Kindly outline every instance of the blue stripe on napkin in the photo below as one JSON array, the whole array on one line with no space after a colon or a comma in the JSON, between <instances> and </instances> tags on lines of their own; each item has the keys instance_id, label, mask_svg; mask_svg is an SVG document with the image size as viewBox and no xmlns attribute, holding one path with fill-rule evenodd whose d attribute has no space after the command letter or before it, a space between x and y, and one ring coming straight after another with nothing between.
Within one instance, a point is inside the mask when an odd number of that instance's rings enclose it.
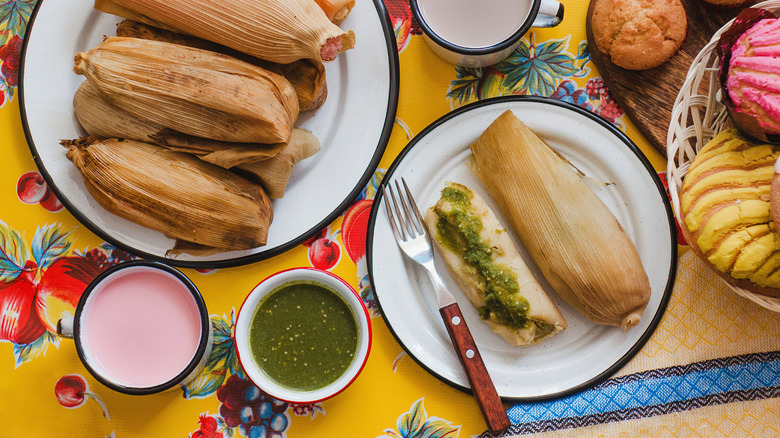
<instances>
[{"instance_id":1,"label":"blue stripe on napkin","mask_svg":"<svg viewBox=\"0 0 780 438\"><path fill-rule=\"evenodd\" d=\"M776 352L758 353L704 361L691 364L647 371L607 380L592 388L570 396L546 402L518 404L508 410L509 417L513 424L504 434L523 434L586 426L601 423L654 416L732 402L780 397L780 351Z\"/></svg>"}]
</instances>

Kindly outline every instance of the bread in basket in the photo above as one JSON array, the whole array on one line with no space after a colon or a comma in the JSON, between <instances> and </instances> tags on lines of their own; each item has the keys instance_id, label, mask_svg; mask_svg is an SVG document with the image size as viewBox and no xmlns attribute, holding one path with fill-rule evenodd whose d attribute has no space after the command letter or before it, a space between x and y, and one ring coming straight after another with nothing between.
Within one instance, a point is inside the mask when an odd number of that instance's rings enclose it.
<instances>
[{"instance_id":1,"label":"bread in basket","mask_svg":"<svg viewBox=\"0 0 780 438\"><path fill-rule=\"evenodd\" d=\"M683 180L699 151L718 134L729 128L731 122L725 106L720 102L719 57L716 48L722 34L732 25L733 20L717 31L694 59L672 109L672 115L667 137L667 175L671 200L676 217L681 218L680 192L683 186ZM708 259L708 264L719 274L734 292L770 310L780 312L780 298L772 293L724 274L716 269ZM768 0L752 7L763 8L776 13L780 13L780 0ZM701 256L696 243L692 241L691 246ZM685 224L681 222L681 228L685 230Z\"/></svg>"}]
</instances>

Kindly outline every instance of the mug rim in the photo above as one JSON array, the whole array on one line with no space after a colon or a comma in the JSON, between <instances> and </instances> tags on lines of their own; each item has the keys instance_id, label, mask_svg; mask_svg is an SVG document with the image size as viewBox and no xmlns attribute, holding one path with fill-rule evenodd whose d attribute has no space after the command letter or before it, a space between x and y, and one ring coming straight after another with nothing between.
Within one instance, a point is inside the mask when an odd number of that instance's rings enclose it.
<instances>
[{"instance_id":1,"label":"mug rim","mask_svg":"<svg viewBox=\"0 0 780 438\"><path fill-rule=\"evenodd\" d=\"M147 395L157 393L171 388L181 383L191 373L197 368L211 341L209 336L210 326L210 318L202 295L191 279L177 269L162 262L138 259L122 262L109 268L102 272L92 280L82 294L77 305L73 320L73 335L78 355L82 363L91 375L102 384L118 392L131 395ZM95 369L87 358L82 344L81 325L82 314L89 297L97 286L104 280L116 272L137 267L156 269L172 275L185 286L194 300L198 309L200 318L200 340L191 360L182 371L167 381L153 386L143 387L126 386L112 381L104 376Z\"/></svg>"},{"instance_id":2,"label":"mug rim","mask_svg":"<svg viewBox=\"0 0 780 438\"><path fill-rule=\"evenodd\" d=\"M362 372L370 355L373 337L370 313L358 292L340 276L325 270L313 267L294 267L271 274L256 284L247 295L240 306L235 326L234 348L244 375L265 393L281 401L292 403L314 403L330 399L347 389L358 377ZM246 314L249 310L255 310L263 303L270 293L291 282L308 280L318 281L337 294L353 312L359 335L366 338L365 348L361 348L363 343L359 338L353 361L339 378L329 384L315 390L300 390L284 387L266 375L264 380L274 387L270 388L255 379L248 369L249 365L263 375L262 368L253 360L247 338L246 347L240 347L239 336L243 340L248 337L249 327L254 312ZM342 286L340 290L325 283L321 280L303 278L294 275L303 271L317 275L326 276ZM290 278L280 280L279 284L263 289L259 289L262 285L282 275L290 276ZM338 386L334 386L343 376L352 374L349 379ZM245 319L249 319L246 332L239 330ZM246 350L248 358L241 353L242 348ZM252 306L248 308L250 300L255 301ZM354 302L350 302L347 293L351 296ZM333 386L332 390L328 391L323 390ZM313 397L309 397L313 394L319 394Z\"/></svg>"},{"instance_id":3,"label":"mug rim","mask_svg":"<svg viewBox=\"0 0 780 438\"><path fill-rule=\"evenodd\" d=\"M438 45L450 51L466 56L471 56L490 55L510 48L514 45L529 31L532 26L534 21L533 17L537 16L541 4L541 0L532 0L531 8L526 18L517 30L507 38L497 43L490 46L472 48L458 45L448 41L439 36L428 24L423 17L418 4L418 0L409 0L410 8L413 15L418 24L425 35Z\"/></svg>"}]
</instances>

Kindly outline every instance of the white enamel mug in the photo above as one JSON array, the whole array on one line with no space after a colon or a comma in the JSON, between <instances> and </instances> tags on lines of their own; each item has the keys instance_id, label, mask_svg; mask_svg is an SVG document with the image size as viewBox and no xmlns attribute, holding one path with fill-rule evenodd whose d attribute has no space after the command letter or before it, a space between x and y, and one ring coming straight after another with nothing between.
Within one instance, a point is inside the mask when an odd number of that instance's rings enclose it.
<instances>
[{"instance_id":1,"label":"white enamel mug","mask_svg":"<svg viewBox=\"0 0 780 438\"><path fill-rule=\"evenodd\" d=\"M423 33L424 40L436 55L450 63L468 68L485 67L499 62L511 54L519 44L523 36L533 27L555 27L563 20L564 10L563 4L555 0L410 0L410 7Z\"/></svg>"},{"instance_id":2,"label":"white enamel mug","mask_svg":"<svg viewBox=\"0 0 780 438\"><path fill-rule=\"evenodd\" d=\"M98 275L84 291L76 308L75 316L59 319L57 330L62 337L74 339L78 355L85 367L99 382L116 391L133 395L148 395L175 388L191 381L199 376L211 352L213 335L211 321L204 301L196 286L183 273L168 265L156 261L134 260L114 266Z\"/></svg>"}]
</instances>

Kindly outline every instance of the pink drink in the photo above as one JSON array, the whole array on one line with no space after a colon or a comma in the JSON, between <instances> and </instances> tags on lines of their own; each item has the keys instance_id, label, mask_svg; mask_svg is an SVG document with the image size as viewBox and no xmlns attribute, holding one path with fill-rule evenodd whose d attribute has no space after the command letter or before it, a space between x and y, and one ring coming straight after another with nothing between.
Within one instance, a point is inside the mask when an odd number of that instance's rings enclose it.
<instances>
[{"instance_id":1,"label":"pink drink","mask_svg":"<svg viewBox=\"0 0 780 438\"><path fill-rule=\"evenodd\" d=\"M451 43L462 47L473 48L488 47L502 42L515 33L522 25L531 11L532 0L418 0L418 5L421 13L431 29L441 38Z\"/></svg>"},{"instance_id":2,"label":"pink drink","mask_svg":"<svg viewBox=\"0 0 780 438\"><path fill-rule=\"evenodd\" d=\"M198 307L189 289L170 273L144 266L121 270L105 279L91 294L82 314L81 330L82 344L86 357L97 371L116 383L129 387L152 387L169 381L183 371L195 356L201 336L201 319Z\"/></svg>"}]
</instances>

